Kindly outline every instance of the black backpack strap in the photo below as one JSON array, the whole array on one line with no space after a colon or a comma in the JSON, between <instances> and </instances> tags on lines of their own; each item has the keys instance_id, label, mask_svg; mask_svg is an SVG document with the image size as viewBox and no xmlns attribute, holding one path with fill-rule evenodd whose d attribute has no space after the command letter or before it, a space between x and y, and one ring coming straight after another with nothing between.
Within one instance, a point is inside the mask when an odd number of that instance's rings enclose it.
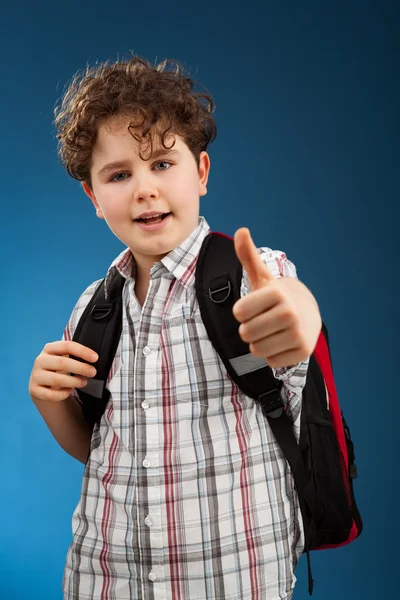
<instances>
[{"instance_id":1,"label":"black backpack strap","mask_svg":"<svg viewBox=\"0 0 400 600\"><path fill-rule=\"evenodd\" d=\"M264 358L256 358L250 352L248 344L242 341L238 333L239 325L232 312L233 305L240 297L240 290L242 278L242 266L235 253L233 240L220 234L211 233L204 240L199 255L196 270L196 293L203 321L210 338L229 374L245 394L260 402L266 415L280 413L283 409L280 393L282 383L274 378L271 370L267 365Z\"/></svg>"},{"instance_id":2,"label":"black backpack strap","mask_svg":"<svg viewBox=\"0 0 400 600\"><path fill-rule=\"evenodd\" d=\"M99 421L104 412L109 399L109 392L105 387L121 335L122 325L122 290L125 282L124 278L114 266L107 282L107 298L105 297L104 280L102 280L96 289L94 294L83 312L72 339L93 350L98 354L99 358L95 366L97 370L96 377L88 380L86 388L76 390L80 399L85 420L91 425ZM71 357L83 362L81 358Z\"/></svg>"},{"instance_id":3,"label":"black backpack strap","mask_svg":"<svg viewBox=\"0 0 400 600\"><path fill-rule=\"evenodd\" d=\"M239 324L232 312L234 303L239 299L243 270L240 262L237 257L232 239L217 233L210 233L204 240L200 251L196 268L196 293L203 321L209 337L232 379L245 394L258 402L261 406L264 414L268 419L271 429L291 468L297 490L304 523L309 573L309 591L311 595L313 586L308 552L311 535L311 526L315 503L309 474L307 472L290 420L284 409L281 397L282 382L274 378L273 373L264 358L256 358L250 353L249 344L242 341L238 332Z\"/></svg>"}]
</instances>

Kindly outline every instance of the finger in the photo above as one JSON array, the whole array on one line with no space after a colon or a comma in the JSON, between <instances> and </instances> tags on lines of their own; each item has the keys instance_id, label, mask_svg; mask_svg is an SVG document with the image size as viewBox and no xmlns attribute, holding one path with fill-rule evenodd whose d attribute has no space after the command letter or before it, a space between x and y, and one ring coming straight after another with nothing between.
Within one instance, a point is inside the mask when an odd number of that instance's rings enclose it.
<instances>
[{"instance_id":1,"label":"finger","mask_svg":"<svg viewBox=\"0 0 400 600\"><path fill-rule=\"evenodd\" d=\"M250 286L252 291L263 287L269 282L275 280L275 277L261 259L256 247L247 228L241 228L236 231L234 238L235 249L237 256L248 275Z\"/></svg>"},{"instance_id":2,"label":"finger","mask_svg":"<svg viewBox=\"0 0 400 600\"><path fill-rule=\"evenodd\" d=\"M235 317L240 323L248 321L258 315L270 310L278 304L281 304L284 299L283 296L282 291L275 286L271 286L266 288L264 287L255 291L248 295L239 299L233 306L233 313Z\"/></svg>"},{"instance_id":3,"label":"finger","mask_svg":"<svg viewBox=\"0 0 400 600\"><path fill-rule=\"evenodd\" d=\"M286 330L284 331L278 332L255 342L250 343L250 352L257 357L273 357L280 354L297 350L299 350L296 346L292 338L292 333Z\"/></svg>"},{"instance_id":4,"label":"finger","mask_svg":"<svg viewBox=\"0 0 400 600\"><path fill-rule=\"evenodd\" d=\"M263 312L248 321L242 323L239 328L239 333L243 341L247 343L255 342L279 332L286 330L291 326L292 320L288 317L286 313L279 308L274 307L267 313Z\"/></svg>"},{"instance_id":5,"label":"finger","mask_svg":"<svg viewBox=\"0 0 400 600\"><path fill-rule=\"evenodd\" d=\"M37 365L40 369L51 372L71 373L75 375L80 375L88 378L95 376L97 372L95 367L86 363L74 359L67 356L59 356L42 353L38 359Z\"/></svg>"},{"instance_id":6,"label":"finger","mask_svg":"<svg viewBox=\"0 0 400 600\"><path fill-rule=\"evenodd\" d=\"M35 379L35 384L44 387L50 387L55 389L70 388L81 388L87 386L88 379L80 376L70 375L63 373L58 373L50 371L46 371L42 370L37 373Z\"/></svg>"},{"instance_id":7,"label":"finger","mask_svg":"<svg viewBox=\"0 0 400 600\"><path fill-rule=\"evenodd\" d=\"M98 355L94 351L87 347L77 342L68 340L63 340L46 344L46 345L43 351L48 354L55 355L72 355L85 360L89 362L96 362L98 359Z\"/></svg>"},{"instance_id":8,"label":"finger","mask_svg":"<svg viewBox=\"0 0 400 600\"><path fill-rule=\"evenodd\" d=\"M66 400L71 394L73 390L72 388L63 388L58 390L54 390L50 388L44 387L34 387L32 390L32 397L36 400L55 402L60 402Z\"/></svg>"},{"instance_id":9,"label":"finger","mask_svg":"<svg viewBox=\"0 0 400 600\"><path fill-rule=\"evenodd\" d=\"M292 367L297 364L304 360L307 357L302 357L298 349L294 349L272 356L266 358L267 362L270 367L276 368L280 368L285 367L285 368Z\"/></svg>"}]
</instances>

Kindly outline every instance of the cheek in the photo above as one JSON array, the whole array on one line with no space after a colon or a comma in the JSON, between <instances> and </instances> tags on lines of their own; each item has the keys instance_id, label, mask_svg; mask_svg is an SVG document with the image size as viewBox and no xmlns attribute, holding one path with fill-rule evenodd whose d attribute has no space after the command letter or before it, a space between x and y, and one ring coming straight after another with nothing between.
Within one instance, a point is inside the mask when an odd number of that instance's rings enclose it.
<instances>
[{"instance_id":1,"label":"cheek","mask_svg":"<svg viewBox=\"0 0 400 600\"><path fill-rule=\"evenodd\" d=\"M172 191L172 196L175 207L181 211L187 213L192 211L199 205L199 194L198 183L192 179L187 180L181 179L175 182Z\"/></svg>"},{"instance_id":2,"label":"cheek","mask_svg":"<svg viewBox=\"0 0 400 600\"><path fill-rule=\"evenodd\" d=\"M197 197L191 196L186 193L184 198L179 202L175 202L171 210L175 210L176 213L186 218L189 218L198 213L199 209L199 203Z\"/></svg>"},{"instance_id":3,"label":"cheek","mask_svg":"<svg viewBox=\"0 0 400 600\"><path fill-rule=\"evenodd\" d=\"M129 214L129 207L125 201L116 194L111 197L105 197L100 201L100 205L103 211L105 218L108 219L115 220L121 218L126 218L127 214Z\"/></svg>"}]
</instances>

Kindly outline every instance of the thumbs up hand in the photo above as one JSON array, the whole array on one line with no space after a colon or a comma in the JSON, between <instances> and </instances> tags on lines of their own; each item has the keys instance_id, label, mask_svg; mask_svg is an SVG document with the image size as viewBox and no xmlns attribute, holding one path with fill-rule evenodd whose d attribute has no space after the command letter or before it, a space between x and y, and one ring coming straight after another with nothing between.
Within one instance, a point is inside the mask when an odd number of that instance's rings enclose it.
<instances>
[{"instance_id":1,"label":"thumbs up hand","mask_svg":"<svg viewBox=\"0 0 400 600\"><path fill-rule=\"evenodd\" d=\"M236 302L233 308L233 314L240 324L239 333L243 341L250 344L250 352L257 357L264 357L269 366L276 368L291 366L308 358L314 350L322 327L322 322L317 302L306 286L297 279L290 277L276 278L262 261L247 228L241 228L235 233L234 240L236 253L244 269L247 273L251 290L249 294Z\"/></svg>"}]
</instances>

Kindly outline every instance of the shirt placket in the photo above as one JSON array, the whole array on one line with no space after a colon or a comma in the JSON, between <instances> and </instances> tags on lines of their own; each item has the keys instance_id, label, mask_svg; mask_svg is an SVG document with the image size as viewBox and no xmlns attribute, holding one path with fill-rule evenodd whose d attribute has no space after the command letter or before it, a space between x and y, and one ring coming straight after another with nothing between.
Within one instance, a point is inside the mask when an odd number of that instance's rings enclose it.
<instances>
[{"instance_id":1,"label":"shirt placket","mask_svg":"<svg viewBox=\"0 0 400 600\"><path fill-rule=\"evenodd\" d=\"M145 427L146 437L146 450L142 451L140 447L136 449L137 468L142 471L141 481L146 471L147 483L147 510L143 505L141 492L137 506L138 527L141 545L150 542L151 566L145 566L143 572L143 591L144 597L148 597L149 586L157 600L162 600L167 598L165 582L165 571L163 547L162 512L163 493L162 474L163 466L162 462L163 450L162 428L160 424L162 418L161 357L160 340L162 317L162 308L171 282L165 278L161 278L156 281L150 279L150 287L143 307L139 326L138 339L142 339L140 328L150 319L152 324L146 343L136 349L136 363L135 368L145 372L145 388L141 390L135 389L134 398L141 397L138 410L136 427ZM157 294L157 303L153 301Z\"/></svg>"}]
</instances>

